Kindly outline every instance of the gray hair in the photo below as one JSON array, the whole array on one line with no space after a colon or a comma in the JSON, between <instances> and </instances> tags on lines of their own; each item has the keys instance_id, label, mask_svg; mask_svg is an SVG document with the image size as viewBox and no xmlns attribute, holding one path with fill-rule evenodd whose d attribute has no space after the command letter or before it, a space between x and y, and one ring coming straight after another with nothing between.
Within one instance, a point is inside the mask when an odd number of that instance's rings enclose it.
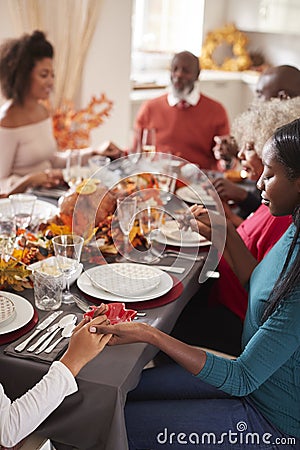
<instances>
[{"instance_id":1,"label":"gray hair","mask_svg":"<svg viewBox=\"0 0 300 450\"><path fill-rule=\"evenodd\" d=\"M259 99L255 99L250 106L250 108L235 119L232 125L232 133L235 138L239 149L244 148L247 142L254 142L255 150L258 156L261 157L263 147L266 142L274 133L276 129L300 117L300 96L289 99L283 100L276 98L267 101L263 101Z\"/></svg>"}]
</instances>

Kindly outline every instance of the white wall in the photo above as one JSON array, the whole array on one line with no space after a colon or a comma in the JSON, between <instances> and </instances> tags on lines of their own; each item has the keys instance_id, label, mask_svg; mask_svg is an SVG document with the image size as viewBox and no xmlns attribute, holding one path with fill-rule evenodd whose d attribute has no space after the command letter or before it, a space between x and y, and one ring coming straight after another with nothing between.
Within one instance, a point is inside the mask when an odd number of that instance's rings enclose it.
<instances>
[{"instance_id":1,"label":"white wall","mask_svg":"<svg viewBox=\"0 0 300 450\"><path fill-rule=\"evenodd\" d=\"M114 102L113 110L110 116L105 123L93 132L93 143L97 144L106 139L112 140L117 144L121 146L127 145L130 120L130 70L131 48L131 20L132 0L102 0L99 22L92 42L87 57L85 68L83 74L83 79L81 93L81 105L87 104L92 95L98 95L103 92Z\"/></svg>"}]
</instances>

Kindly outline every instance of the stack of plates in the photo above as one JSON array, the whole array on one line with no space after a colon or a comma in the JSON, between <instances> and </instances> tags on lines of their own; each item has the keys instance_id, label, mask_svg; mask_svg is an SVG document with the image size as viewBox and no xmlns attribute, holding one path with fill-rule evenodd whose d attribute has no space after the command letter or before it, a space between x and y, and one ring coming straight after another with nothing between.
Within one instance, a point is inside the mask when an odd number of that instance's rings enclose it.
<instances>
[{"instance_id":1,"label":"stack of plates","mask_svg":"<svg viewBox=\"0 0 300 450\"><path fill-rule=\"evenodd\" d=\"M106 264L89 269L82 274L77 281L78 288L87 294L100 299L120 302L122 298L124 302L133 302L149 300L159 297L169 291L173 285L173 280L171 276L157 268L146 266L141 264L127 263L113 264Z\"/></svg>"},{"instance_id":2,"label":"stack of plates","mask_svg":"<svg viewBox=\"0 0 300 450\"><path fill-rule=\"evenodd\" d=\"M24 326L28 324L34 315L34 311L33 307L29 301L22 297L18 295L8 292L3 291L0 296L0 335L4 335L12 332L18 330Z\"/></svg>"}]
</instances>

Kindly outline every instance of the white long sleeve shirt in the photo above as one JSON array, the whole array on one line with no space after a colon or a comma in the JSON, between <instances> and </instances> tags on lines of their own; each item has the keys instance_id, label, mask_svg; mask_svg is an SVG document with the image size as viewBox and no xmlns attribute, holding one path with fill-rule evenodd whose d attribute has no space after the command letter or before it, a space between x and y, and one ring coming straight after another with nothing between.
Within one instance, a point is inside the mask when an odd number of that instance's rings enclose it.
<instances>
[{"instance_id":1,"label":"white long sleeve shirt","mask_svg":"<svg viewBox=\"0 0 300 450\"><path fill-rule=\"evenodd\" d=\"M7 447L11 447L15 445L31 433L58 407L65 397L77 391L78 389L75 379L70 371L65 365L56 360L50 367L46 375L35 386L13 402L7 397L1 384L0 385L0 445Z\"/></svg>"}]
</instances>

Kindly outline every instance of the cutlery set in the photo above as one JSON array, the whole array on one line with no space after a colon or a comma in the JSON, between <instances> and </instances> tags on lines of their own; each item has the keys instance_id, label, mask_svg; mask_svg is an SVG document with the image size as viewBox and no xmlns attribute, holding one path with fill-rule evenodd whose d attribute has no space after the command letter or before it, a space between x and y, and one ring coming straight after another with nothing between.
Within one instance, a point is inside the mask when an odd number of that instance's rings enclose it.
<instances>
[{"instance_id":1,"label":"cutlery set","mask_svg":"<svg viewBox=\"0 0 300 450\"><path fill-rule=\"evenodd\" d=\"M41 322L38 325L35 331L25 340L13 349L17 352L21 352L26 349L27 352L33 352L38 355L42 352L50 353L63 338L71 337L73 329L74 329L76 324L77 318L75 314L68 314L61 318L57 323L53 324L53 323L64 311L54 311L51 315ZM45 331L34 344L27 348L28 344L42 331ZM55 337L61 330L61 335L53 344L52 342Z\"/></svg>"}]
</instances>

